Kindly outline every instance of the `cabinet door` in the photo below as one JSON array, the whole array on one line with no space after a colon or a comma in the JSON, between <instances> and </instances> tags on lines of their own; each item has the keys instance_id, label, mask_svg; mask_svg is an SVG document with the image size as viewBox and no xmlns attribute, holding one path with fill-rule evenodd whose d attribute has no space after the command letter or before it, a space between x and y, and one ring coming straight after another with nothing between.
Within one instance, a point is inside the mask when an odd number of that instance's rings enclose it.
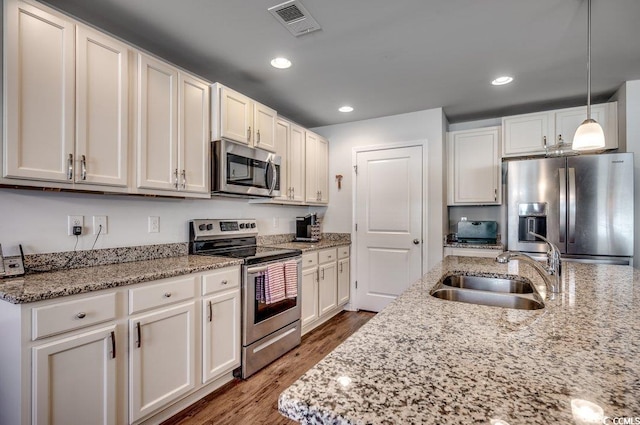
<instances>
[{"instance_id":1,"label":"cabinet door","mask_svg":"<svg viewBox=\"0 0 640 425\"><path fill-rule=\"evenodd\" d=\"M74 53L74 24L62 17L45 12L28 4L13 0L6 2L4 53L5 91L5 138L3 176L64 182L71 182L73 175L75 90Z\"/></svg>"},{"instance_id":2,"label":"cabinet door","mask_svg":"<svg viewBox=\"0 0 640 425\"><path fill-rule=\"evenodd\" d=\"M571 108L560 110L555 113L555 134L556 142L561 138L568 143L572 143L576 130L586 118L586 106ZM591 112L591 117L595 120L602 126L605 136L606 145L604 149L613 149L618 147L617 136L617 123L614 123L615 131L611 132L611 129L609 128L610 122L608 114L609 110L609 104L600 104L596 105L592 105Z\"/></svg>"},{"instance_id":3,"label":"cabinet door","mask_svg":"<svg viewBox=\"0 0 640 425\"><path fill-rule=\"evenodd\" d=\"M179 73L179 112L178 116L179 142L179 189L187 192L208 193L210 186L210 176L209 169L210 165L209 118L209 86L200 80L184 73Z\"/></svg>"},{"instance_id":4,"label":"cabinet door","mask_svg":"<svg viewBox=\"0 0 640 425\"><path fill-rule=\"evenodd\" d=\"M177 129L177 116L178 104L177 99L178 73L176 69L165 63L139 53L138 58L138 127L137 131L138 175L138 188L178 190Z\"/></svg>"},{"instance_id":5,"label":"cabinet door","mask_svg":"<svg viewBox=\"0 0 640 425\"><path fill-rule=\"evenodd\" d=\"M305 202L305 130L301 127L291 123L289 146L289 160L288 164L289 172L289 187L291 187L291 200L301 203Z\"/></svg>"},{"instance_id":6,"label":"cabinet door","mask_svg":"<svg viewBox=\"0 0 640 425\"><path fill-rule=\"evenodd\" d=\"M316 154L317 156L317 185L319 193L319 202L322 203L327 204L329 200L328 171L329 144L327 140L322 138L318 138L318 142Z\"/></svg>"},{"instance_id":7,"label":"cabinet door","mask_svg":"<svg viewBox=\"0 0 640 425\"><path fill-rule=\"evenodd\" d=\"M540 153L545 153L545 147L553 142L550 138L551 133L550 128L551 123L550 115L547 111L542 113L528 114L502 118L503 138L503 156L517 156Z\"/></svg>"},{"instance_id":8,"label":"cabinet door","mask_svg":"<svg viewBox=\"0 0 640 425\"><path fill-rule=\"evenodd\" d=\"M501 165L499 147L499 132L496 126L488 129L470 130L450 133L448 138L449 176L449 205L472 204L501 204Z\"/></svg>"},{"instance_id":9,"label":"cabinet door","mask_svg":"<svg viewBox=\"0 0 640 425\"><path fill-rule=\"evenodd\" d=\"M326 264L319 267L319 312L320 316L324 315L337 307L337 265L335 262Z\"/></svg>"},{"instance_id":10,"label":"cabinet door","mask_svg":"<svg viewBox=\"0 0 640 425\"><path fill-rule=\"evenodd\" d=\"M223 86L220 91L220 136L224 138L248 145L252 144L253 103L251 99L235 91Z\"/></svg>"},{"instance_id":11,"label":"cabinet door","mask_svg":"<svg viewBox=\"0 0 640 425\"><path fill-rule=\"evenodd\" d=\"M281 156L280 175L280 189L281 195L275 199L289 201L291 198L291 186L289 182L289 176L290 170L289 161L290 131L290 123L278 118L276 125L275 152L277 155Z\"/></svg>"},{"instance_id":12,"label":"cabinet door","mask_svg":"<svg viewBox=\"0 0 640 425\"><path fill-rule=\"evenodd\" d=\"M306 192L305 200L306 202L317 203L319 200L319 192L317 176L317 160L318 140L318 136L306 130L305 135L305 168Z\"/></svg>"},{"instance_id":13,"label":"cabinet door","mask_svg":"<svg viewBox=\"0 0 640 425\"><path fill-rule=\"evenodd\" d=\"M346 304L349 300L350 294L350 262L349 258L345 258L338 261L338 305Z\"/></svg>"},{"instance_id":14,"label":"cabinet door","mask_svg":"<svg viewBox=\"0 0 640 425\"><path fill-rule=\"evenodd\" d=\"M254 147L264 149L273 152L276 150L275 139L277 112L274 110L264 105L254 102L254 123L255 127L254 136Z\"/></svg>"},{"instance_id":15,"label":"cabinet door","mask_svg":"<svg viewBox=\"0 0 640 425\"><path fill-rule=\"evenodd\" d=\"M302 293L301 312L301 316L302 326L304 326L315 321L319 317L318 306L318 267L313 267L311 268L302 269L302 274L301 289Z\"/></svg>"},{"instance_id":16,"label":"cabinet door","mask_svg":"<svg viewBox=\"0 0 640 425\"><path fill-rule=\"evenodd\" d=\"M128 182L127 176L128 132L128 85L128 49L126 45L94 30L79 25L77 29L76 62L76 86L77 94L76 123L77 124L75 182L127 187Z\"/></svg>"},{"instance_id":17,"label":"cabinet door","mask_svg":"<svg viewBox=\"0 0 640 425\"><path fill-rule=\"evenodd\" d=\"M203 351L202 382L205 383L216 378L240 365L240 290L230 291L203 299L203 321L202 325L203 333Z\"/></svg>"},{"instance_id":18,"label":"cabinet door","mask_svg":"<svg viewBox=\"0 0 640 425\"><path fill-rule=\"evenodd\" d=\"M177 399L195 387L195 349L194 302L163 309L129 319L129 421L134 422Z\"/></svg>"},{"instance_id":19,"label":"cabinet door","mask_svg":"<svg viewBox=\"0 0 640 425\"><path fill-rule=\"evenodd\" d=\"M80 423L103 424L116 424L116 356L125 356L125 347L115 350L115 325L91 331L63 338L44 344L36 346L32 349L33 386L32 390L33 416L33 423L37 425L52 424L76 424Z\"/></svg>"}]
</instances>

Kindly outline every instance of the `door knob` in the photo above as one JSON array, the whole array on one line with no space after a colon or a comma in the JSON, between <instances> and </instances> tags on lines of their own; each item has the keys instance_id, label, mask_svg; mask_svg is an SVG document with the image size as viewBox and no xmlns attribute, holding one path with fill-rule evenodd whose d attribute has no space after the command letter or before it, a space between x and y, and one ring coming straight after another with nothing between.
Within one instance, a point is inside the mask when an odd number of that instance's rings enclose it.
<instances>
[{"instance_id":1,"label":"door knob","mask_svg":"<svg viewBox=\"0 0 640 425\"><path fill-rule=\"evenodd\" d=\"M413 244L417 245L421 242L417 239L414 239L413 242Z\"/></svg>"}]
</instances>

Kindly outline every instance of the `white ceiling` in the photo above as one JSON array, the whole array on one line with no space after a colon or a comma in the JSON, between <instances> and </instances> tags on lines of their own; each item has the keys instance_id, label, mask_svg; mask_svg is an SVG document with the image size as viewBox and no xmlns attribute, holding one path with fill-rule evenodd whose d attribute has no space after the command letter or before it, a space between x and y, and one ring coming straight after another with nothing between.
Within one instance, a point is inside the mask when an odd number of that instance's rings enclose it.
<instances>
[{"instance_id":1,"label":"white ceiling","mask_svg":"<svg viewBox=\"0 0 640 425\"><path fill-rule=\"evenodd\" d=\"M586 0L301 0L323 29L295 39L266 9L285 0L46 0L51 4L213 81L218 81L276 109L279 113L308 127L312 127L441 107L452 123L555 107L579 105L586 103ZM626 80L640 79L640 0L592 0L592 84L595 99L605 100ZM294 65L288 70L276 70L269 65L271 58L282 55L290 58ZM494 88L488 82L502 74L514 75L514 84ZM354 106L355 112L344 114L336 110L344 103Z\"/></svg>"}]
</instances>

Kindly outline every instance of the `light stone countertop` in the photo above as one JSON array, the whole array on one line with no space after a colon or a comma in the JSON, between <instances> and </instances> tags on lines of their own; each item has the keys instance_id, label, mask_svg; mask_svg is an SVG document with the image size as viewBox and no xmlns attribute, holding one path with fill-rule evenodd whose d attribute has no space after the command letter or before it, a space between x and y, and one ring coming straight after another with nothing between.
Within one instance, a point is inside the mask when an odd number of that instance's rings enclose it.
<instances>
[{"instance_id":1,"label":"light stone countertop","mask_svg":"<svg viewBox=\"0 0 640 425\"><path fill-rule=\"evenodd\" d=\"M544 292L542 279L530 266L513 261L507 264L497 264L492 259L450 256L434 267L393 302L280 395L279 411L286 416L304 424L494 424L498 419L510 424L574 424L572 400L581 399L598 404L609 418L640 418L640 285L640 271L624 266L564 263L563 292L554 300L547 300L545 309L529 311L460 303L430 297L429 291L444 275L486 273L498 276L519 275L526 277Z\"/></svg>"},{"instance_id":2,"label":"light stone countertop","mask_svg":"<svg viewBox=\"0 0 640 425\"><path fill-rule=\"evenodd\" d=\"M242 264L242 260L221 257L189 255L167 258L90 267L33 274L29 274L21 278L0 280L0 299L15 304L32 302L127 285L144 282Z\"/></svg>"},{"instance_id":3,"label":"light stone countertop","mask_svg":"<svg viewBox=\"0 0 640 425\"><path fill-rule=\"evenodd\" d=\"M347 245L351 245L350 241L340 240L333 240L323 239L317 242L290 242L274 244L269 245L269 246L281 248L292 249L300 249L303 253L308 252Z\"/></svg>"},{"instance_id":4,"label":"light stone countertop","mask_svg":"<svg viewBox=\"0 0 640 425\"><path fill-rule=\"evenodd\" d=\"M490 244L478 244L459 242L448 242L444 244L444 247L458 248L481 249L504 250L504 246L502 243Z\"/></svg>"}]
</instances>

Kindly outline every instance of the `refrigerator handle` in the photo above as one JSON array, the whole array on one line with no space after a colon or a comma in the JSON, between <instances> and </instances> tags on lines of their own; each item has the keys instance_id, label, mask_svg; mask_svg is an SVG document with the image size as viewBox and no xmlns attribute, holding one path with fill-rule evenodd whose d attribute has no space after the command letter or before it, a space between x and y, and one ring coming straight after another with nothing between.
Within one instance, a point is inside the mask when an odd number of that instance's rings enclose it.
<instances>
[{"instance_id":1,"label":"refrigerator handle","mask_svg":"<svg viewBox=\"0 0 640 425\"><path fill-rule=\"evenodd\" d=\"M566 172L565 168L558 168L559 178L559 243L565 243L566 225L566 205L567 200L566 185Z\"/></svg>"},{"instance_id":2,"label":"refrigerator handle","mask_svg":"<svg viewBox=\"0 0 640 425\"><path fill-rule=\"evenodd\" d=\"M570 243L575 243L575 237L576 215L576 187L575 168L568 168L568 173L569 185L568 192L569 200L568 198L569 215L568 222L569 220L568 241Z\"/></svg>"}]
</instances>

